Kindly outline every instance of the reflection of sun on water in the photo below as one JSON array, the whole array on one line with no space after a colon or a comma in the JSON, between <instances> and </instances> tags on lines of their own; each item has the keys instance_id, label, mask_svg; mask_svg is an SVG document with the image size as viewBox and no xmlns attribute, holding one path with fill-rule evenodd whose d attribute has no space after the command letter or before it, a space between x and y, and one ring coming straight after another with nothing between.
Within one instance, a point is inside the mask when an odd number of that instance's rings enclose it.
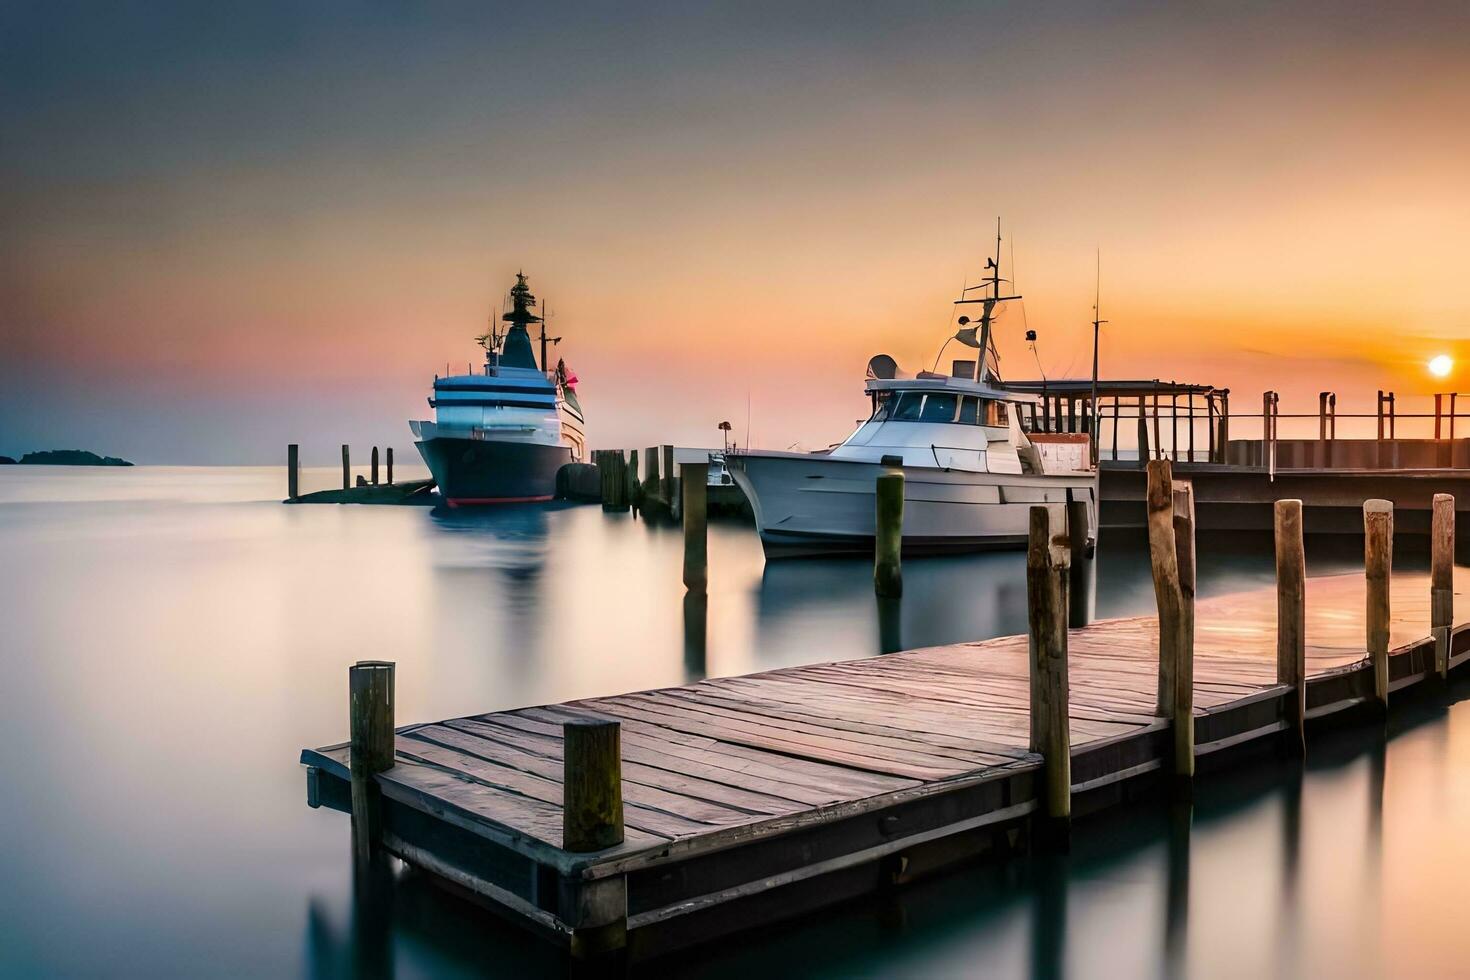
<instances>
[{"instance_id":1,"label":"reflection of sun on water","mask_svg":"<svg viewBox=\"0 0 1470 980\"><path fill-rule=\"evenodd\" d=\"M1452 359L1447 355L1438 355L1430 360L1428 364L1428 368L1431 374L1439 378L1447 377L1451 372L1453 365Z\"/></svg>"}]
</instances>

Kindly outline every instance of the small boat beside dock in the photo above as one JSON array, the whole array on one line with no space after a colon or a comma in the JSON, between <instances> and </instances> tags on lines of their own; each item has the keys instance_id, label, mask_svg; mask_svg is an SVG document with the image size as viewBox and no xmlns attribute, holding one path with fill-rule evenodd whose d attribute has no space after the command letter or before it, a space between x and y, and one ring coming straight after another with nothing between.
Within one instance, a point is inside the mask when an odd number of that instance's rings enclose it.
<instances>
[{"instance_id":1,"label":"small boat beside dock","mask_svg":"<svg viewBox=\"0 0 1470 980\"><path fill-rule=\"evenodd\" d=\"M352 741L302 751L309 804L351 812L359 861L390 853L583 957L615 952L642 959L894 886L954 864L1032 847L1065 847L1072 817L1133 800L1161 785L1187 798L1193 778L1254 745L1302 752L1308 724L1331 717L1380 716L1407 688L1444 679L1470 657L1470 627L1453 620L1455 597L1470 591L1470 580L1452 581L1453 501L1437 499L1432 573L1391 575L1392 506L1372 500L1362 510L1367 539L1365 574L1305 579L1300 501L1276 505L1278 588L1194 602L1194 513L1188 487L1171 483L1167 463L1149 467L1151 551L1160 616L1107 620L1067 630L1068 543L1056 507L1033 507L1027 547L1028 635L717 679L676 687L394 727L393 665L369 661L350 668Z\"/></svg>"}]
</instances>

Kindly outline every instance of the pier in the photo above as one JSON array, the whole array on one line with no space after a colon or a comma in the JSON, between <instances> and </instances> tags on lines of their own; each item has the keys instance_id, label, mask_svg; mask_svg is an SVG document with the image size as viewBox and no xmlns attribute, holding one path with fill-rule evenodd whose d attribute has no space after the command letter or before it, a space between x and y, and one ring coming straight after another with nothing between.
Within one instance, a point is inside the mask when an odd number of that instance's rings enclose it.
<instances>
[{"instance_id":1,"label":"pier","mask_svg":"<svg viewBox=\"0 0 1470 980\"><path fill-rule=\"evenodd\" d=\"M1453 501L1437 500L1432 573L1390 575L1392 507L1377 500L1362 510L1369 543L1365 574L1303 579L1301 504L1283 500L1276 509L1278 588L1194 602L1190 492L1156 463L1150 505L1151 551L1161 616L1105 620L1067 631L1067 547L1058 508L1034 508L1027 577L1031 628L1027 635L709 680L677 687L400 726L388 752L374 735L393 728L392 665L368 662L352 668L354 741L302 751L309 804L352 813L362 855L392 854L582 957L608 953L645 958L891 887L953 864L1035 848L1066 848L1072 820L1161 791L1188 798L1193 781L1257 748L1310 753L1309 727L1328 720L1379 719L1408 688L1437 683L1470 657L1470 629L1452 619L1470 580L1452 581ZM357 691L385 692L363 705Z\"/></svg>"}]
</instances>

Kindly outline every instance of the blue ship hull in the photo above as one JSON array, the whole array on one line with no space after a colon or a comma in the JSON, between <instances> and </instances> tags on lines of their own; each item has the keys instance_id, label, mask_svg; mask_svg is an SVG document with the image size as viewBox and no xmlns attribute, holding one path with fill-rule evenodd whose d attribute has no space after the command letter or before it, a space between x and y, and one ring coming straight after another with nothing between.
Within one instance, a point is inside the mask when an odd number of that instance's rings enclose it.
<instances>
[{"instance_id":1,"label":"blue ship hull","mask_svg":"<svg viewBox=\"0 0 1470 980\"><path fill-rule=\"evenodd\" d=\"M415 443L433 476L443 499L450 506L545 501L555 496L557 470L572 460L570 447L518 442L438 437Z\"/></svg>"}]
</instances>

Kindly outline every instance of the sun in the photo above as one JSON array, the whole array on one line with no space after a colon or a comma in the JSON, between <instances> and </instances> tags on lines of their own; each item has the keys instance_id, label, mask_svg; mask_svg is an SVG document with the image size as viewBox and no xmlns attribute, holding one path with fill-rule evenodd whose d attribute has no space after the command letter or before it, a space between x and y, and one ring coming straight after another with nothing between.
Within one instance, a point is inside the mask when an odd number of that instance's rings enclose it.
<instances>
[{"instance_id":1,"label":"sun","mask_svg":"<svg viewBox=\"0 0 1470 980\"><path fill-rule=\"evenodd\" d=\"M1433 376L1443 378L1449 375L1453 367L1453 360L1447 355L1440 354L1431 359L1428 363L1428 369Z\"/></svg>"}]
</instances>

